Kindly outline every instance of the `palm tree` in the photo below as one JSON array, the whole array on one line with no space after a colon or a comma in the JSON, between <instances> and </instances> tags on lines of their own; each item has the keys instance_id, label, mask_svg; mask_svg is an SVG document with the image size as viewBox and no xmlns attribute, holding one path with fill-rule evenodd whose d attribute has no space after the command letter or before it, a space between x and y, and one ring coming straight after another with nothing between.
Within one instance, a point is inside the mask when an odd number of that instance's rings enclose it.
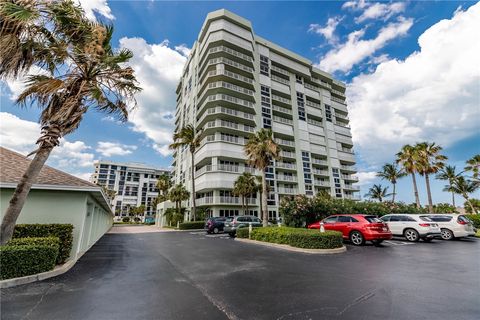
<instances>
[{"instance_id":1,"label":"palm tree","mask_svg":"<svg viewBox=\"0 0 480 320\"><path fill-rule=\"evenodd\" d=\"M417 153L418 161L418 171L421 175L425 177L426 186L428 201L429 213L433 213L433 205L430 186L429 174L435 174L445 167L444 161L448 158L445 156L440 154L442 147L433 143L423 142L421 143L417 143L415 147Z\"/></svg>"},{"instance_id":2,"label":"palm tree","mask_svg":"<svg viewBox=\"0 0 480 320\"><path fill-rule=\"evenodd\" d=\"M460 174L456 174L456 167L454 166L446 166L445 168L441 169L439 173L437 174L436 178L440 180L447 180L449 185L445 186L444 191L447 191L451 188L455 180ZM448 191L450 192L452 193L452 203L455 208L455 202L455 193L452 191Z\"/></svg>"},{"instance_id":3,"label":"palm tree","mask_svg":"<svg viewBox=\"0 0 480 320\"><path fill-rule=\"evenodd\" d=\"M242 209L245 209L245 214L248 215L248 197L255 193L257 189L254 176L250 172L245 172L241 175L240 175L234 183L233 190L233 194L242 198Z\"/></svg>"},{"instance_id":4,"label":"palm tree","mask_svg":"<svg viewBox=\"0 0 480 320\"><path fill-rule=\"evenodd\" d=\"M396 190L396 184L398 180L406 175L407 174L400 169L399 169L395 163L391 164L386 164L382 167L382 171L377 172L377 176L382 178L391 182L393 187L392 200L393 204L395 202Z\"/></svg>"},{"instance_id":5,"label":"palm tree","mask_svg":"<svg viewBox=\"0 0 480 320\"><path fill-rule=\"evenodd\" d=\"M469 180L462 176L457 176L454 180L452 185L450 187L443 189L446 191L453 192L460 195L464 197L464 198L470 206L472 210L472 213L476 213L476 211L472 203L469 198L469 194L473 193L479 189L480 187L480 182L478 181Z\"/></svg>"},{"instance_id":6,"label":"palm tree","mask_svg":"<svg viewBox=\"0 0 480 320\"><path fill-rule=\"evenodd\" d=\"M271 164L272 160L276 160L280 159L280 154L281 150L273 138L273 132L269 129L263 129L263 128L258 131L249 139L244 148L249 163L262 172L262 218L264 227L268 225L268 215L267 200L268 194L266 178L266 168Z\"/></svg>"},{"instance_id":7,"label":"palm tree","mask_svg":"<svg viewBox=\"0 0 480 320\"><path fill-rule=\"evenodd\" d=\"M159 198L161 194L163 200L166 200L168 192L168 191L172 186L173 184L168 174L163 174L158 178L156 186L159 191Z\"/></svg>"},{"instance_id":8,"label":"palm tree","mask_svg":"<svg viewBox=\"0 0 480 320\"><path fill-rule=\"evenodd\" d=\"M37 49L25 53L28 57L11 65L2 58L0 65L1 78L10 78L20 73L26 65L48 66L49 70L45 70L46 74L27 76L26 88L17 99L17 103L24 106L29 102L34 103L41 109L40 122L42 128L41 135L37 142L38 148L28 155L35 155L13 194L2 221L0 244L5 244L12 236L15 223L23 207L31 187L54 147L58 146L61 138L77 129L89 108L115 115L124 122L128 119L129 108L127 102L135 103L134 95L141 90L137 85L133 69L125 65L132 57L132 52L124 49L114 52L110 44L113 32L113 27L99 23L93 23L86 19L83 10L69 1L38 1L45 11L40 13L35 12L34 1L24 1L5 6L3 1L1 7L2 21L16 21L21 18L19 13L28 11L27 6L32 7L31 19L36 28L42 29L33 40L28 38L28 32L13 44L11 50L22 50L26 47L33 46ZM0 44L4 45L12 37L2 29L0 33ZM42 55L46 50L50 50L50 54ZM38 58L28 56L38 53Z\"/></svg>"},{"instance_id":9,"label":"palm tree","mask_svg":"<svg viewBox=\"0 0 480 320\"><path fill-rule=\"evenodd\" d=\"M477 180L478 182L480 179L480 154L476 154L478 155L474 155L473 157L466 161L466 165L467 164L464 169L466 171L472 171L473 175L473 179Z\"/></svg>"},{"instance_id":10,"label":"palm tree","mask_svg":"<svg viewBox=\"0 0 480 320\"><path fill-rule=\"evenodd\" d=\"M180 147L188 146L191 154L191 179L192 201L192 215L194 220L196 220L196 204L195 181L195 165L194 156L195 152L200 145L201 133L196 131L192 124L185 127L181 128L179 132L175 132L173 136L174 142L168 147L173 150L174 150Z\"/></svg>"},{"instance_id":11,"label":"palm tree","mask_svg":"<svg viewBox=\"0 0 480 320\"><path fill-rule=\"evenodd\" d=\"M181 207L182 202L189 199L190 194L182 184L179 184L172 187L169 192L168 195L169 200L175 203L176 212L180 214L181 214L182 205Z\"/></svg>"},{"instance_id":12,"label":"palm tree","mask_svg":"<svg viewBox=\"0 0 480 320\"><path fill-rule=\"evenodd\" d=\"M396 155L397 158L396 163L401 165L404 172L411 175L413 183L415 202L418 209L420 207L420 203L418 191L415 174L418 172L417 167L416 151L414 147L410 145L404 145L401 149Z\"/></svg>"},{"instance_id":13,"label":"palm tree","mask_svg":"<svg viewBox=\"0 0 480 320\"><path fill-rule=\"evenodd\" d=\"M383 202L384 198L388 197L392 195L392 193L388 193L388 187L383 188L383 186L379 184L374 184L369 190L367 194L364 195L369 198L379 200L379 202Z\"/></svg>"}]
</instances>

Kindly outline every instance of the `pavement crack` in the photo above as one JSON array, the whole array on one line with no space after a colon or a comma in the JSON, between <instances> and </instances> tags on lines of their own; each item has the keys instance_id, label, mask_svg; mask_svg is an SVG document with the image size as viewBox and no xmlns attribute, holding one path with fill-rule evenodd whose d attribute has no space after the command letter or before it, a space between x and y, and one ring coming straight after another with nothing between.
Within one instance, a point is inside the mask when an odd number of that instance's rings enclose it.
<instances>
[{"instance_id":1,"label":"pavement crack","mask_svg":"<svg viewBox=\"0 0 480 320\"><path fill-rule=\"evenodd\" d=\"M46 295L47 295L51 288L55 286L55 284L52 284L44 291L37 302L21 319L22 320L23 320L27 319L30 315L40 304L43 300Z\"/></svg>"},{"instance_id":2,"label":"pavement crack","mask_svg":"<svg viewBox=\"0 0 480 320\"><path fill-rule=\"evenodd\" d=\"M185 278L187 283L188 283L195 288L209 301L230 320L242 320L228 309L227 306L210 295L205 288L196 283L189 277L172 263L167 257L160 253L158 254L165 259L171 266L177 272L183 277Z\"/></svg>"},{"instance_id":3,"label":"pavement crack","mask_svg":"<svg viewBox=\"0 0 480 320\"><path fill-rule=\"evenodd\" d=\"M356 298L341 311L336 315L341 315L345 313L347 310L356 305L366 301L375 296L375 293L373 293L377 290L374 290L367 292Z\"/></svg>"}]
</instances>

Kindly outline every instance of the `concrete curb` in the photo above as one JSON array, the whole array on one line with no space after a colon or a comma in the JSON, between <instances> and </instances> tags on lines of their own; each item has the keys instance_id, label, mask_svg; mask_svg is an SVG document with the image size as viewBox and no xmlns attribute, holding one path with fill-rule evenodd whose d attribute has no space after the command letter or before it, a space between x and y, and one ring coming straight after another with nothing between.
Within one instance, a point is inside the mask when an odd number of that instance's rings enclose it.
<instances>
[{"instance_id":1,"label":"concrete curb","mask_svg":"<svg viewBox=\"0 0 480 320\"><path fill-rule=\"evenodd\" d=\"M2 289L21 285L43 280L60 275L66 272L72 268L78 260L69 260L63 264L55 267L54 270L32 275L16 278L8 279L0 281L0 288Z\"/></svg>"},{"instance_id":2,"label":"concrete curb","mask_svg":"<svg viewBox=\"0 0 480 320\"><path fill-rule=\"evenodd\" d=\"M272 243L260 241L241 238L235 238L236 241L258 245L262 245L263 246L276 248L293 252L307 253L310 254L334 254L346 252L346 247L342 246L341 248L329 249L310 249L298 248L288 245Z\"/></svg>"}]
</instances>

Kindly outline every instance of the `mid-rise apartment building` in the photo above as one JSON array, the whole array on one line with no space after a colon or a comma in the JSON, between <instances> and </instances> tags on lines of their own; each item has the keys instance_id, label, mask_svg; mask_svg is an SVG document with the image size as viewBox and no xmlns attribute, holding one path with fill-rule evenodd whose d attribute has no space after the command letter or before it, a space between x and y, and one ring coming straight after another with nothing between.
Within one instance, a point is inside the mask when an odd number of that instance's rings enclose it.
<instances>
[{"instance_id":1,"label":"mid-rise apartment building","mask_svg":"<svg viewBox=\"0 0 480 320\"><path fill-rule=\"evenodd\" d=\"M139 216L143 221L154 216L156 209L153 202L158 195L158 190L156 187L157 179L163 174L171 174L168 170L154 168L140 163L120 163L102 160L94 162L95 171L91 177L91 181L96 184L107 188L107 189L115 191L116 195L111 202L111 206L117 220L121 220L121 218L129 215L129 210L133 207L145 206L145 210L144 214Z\"/></svg>"},{"instance_id":2,"label":"mid-rise apartment building","mask_svg":"<svg viewBox=\"0 0 480 320\"><path fill-rule=\"evenodd\" d=\"M274 161L266 176L271 190L268 200L270 218L278 218L278 206L282 197L303 194L312 196L323 190L335 198L357 199L358 187L353 184L357 181L352 139L345 97L345 85L328 74L314 67L311 61L266 40L255 34L249 21L226 10L220 10L209 13L192 50L177 89L177 105L175 119L175 130L192 123L202 136L201 145L195 155L197 206L207 208L213 216L225 216L242 214L240 199L232 194L233 183L242 172L261 173L248 165L243 148L250 135L262 128L272 129L276 141L282 149L281 160ZM187 148L178 148L174 154L174 183L183 183L189 190L191 183L191 157ZM255 194L248 200L251 214L259 214L260 199Z\"/></svg>"}]
</instances>

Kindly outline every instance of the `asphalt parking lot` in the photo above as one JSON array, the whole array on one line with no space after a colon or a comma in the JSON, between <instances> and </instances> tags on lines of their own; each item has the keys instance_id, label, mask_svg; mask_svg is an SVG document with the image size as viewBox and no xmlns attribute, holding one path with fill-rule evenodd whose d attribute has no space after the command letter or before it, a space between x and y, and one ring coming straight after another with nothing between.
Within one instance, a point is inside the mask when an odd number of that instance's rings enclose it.
<instances>
[{"instance_id":1,"label":"asphalt parking lot","mask_svg":"<svg viewBox=\"0 0 480 320\"><path fill-rule=\"evenodd\" d=\"M428 243L419 242L412 244L399 240L389 241L380 247L370 245L355 247L349 245L346 253L331 255L313 255L283 251L278 249L237 242L224 235L206 235L202 232L181 232L130 234L107 234L66 274L40 282L2 290L1 301L1 319L193 319L466 319L478 319L480 315L480 240L474 238L449 242L438 240Z\"/></svg>"}]
</instances>

